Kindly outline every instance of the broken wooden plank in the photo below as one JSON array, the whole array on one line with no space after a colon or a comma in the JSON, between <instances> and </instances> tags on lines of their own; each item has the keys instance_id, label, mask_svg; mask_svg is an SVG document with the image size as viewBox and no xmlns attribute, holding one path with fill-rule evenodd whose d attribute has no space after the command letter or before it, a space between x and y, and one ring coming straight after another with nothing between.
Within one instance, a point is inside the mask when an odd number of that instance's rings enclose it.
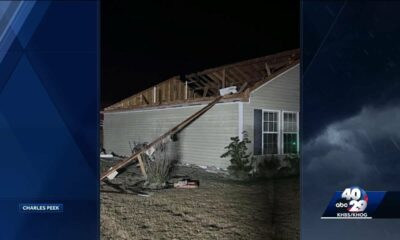
<instances>
[{"instance_id":1,"label":"broken wooden plank","mask_svg":"<svg viewBox=\"0 0 400 240\"><path fill-rule=\"evenodd\" d=\"M270 76L271 74L271 70L267 62L265 63L265 67L267 74L267 76Z\"/></svg>"},{"instance_id":2,"label":"broken wooden plank","mask_svg":"<svg viewBox=\"0 0 400 240\"><path fill-rule=\"evenodd\" d=\"M140 150L139 152L135 153L131 156L121 162L118 163L112 167L107 171L103 174L101 175L100 179L101 181L108 177L109 175L114 173L116 171L126 166L132 162L140 156L140 154L141 154L162 141L162 140L171 135L179 132L188 125L206 112L210 109L218 102L222 99L222 96L219 96L212 101L203 108L198 111L190 116L182 122L177 125L173 128L168 131Z\"/></svg>"},{"instance_id":3,"label":"broken wooden plank","mask_svg":"<svg viewBox=\"0 0 400 240\"><path fill-rule=\"evenodd\" d=\"M146 104L149 104L149 102L144 94L140 95L142 96L142 98Z\"/></svg>"},{"instance_id":4,"label":"broken wooden plank","mask_svg":"<svg viewBox=\"0 0 400 240\"><path fill-rule=\"evenodd\" d=\"M203 93L203 97L206 97L209 89L209 87L205 87Z\"/></svg>"},{"instance_id":5,"label":"broken wooden plank","mask_svg":"<svg viewBox=\"0 0 400 240\"><path fill-rule=\"evenodd\" d=\"M245 82L240 88L238 92L240 93L247 87L248 83L249 82Z\"/></svg>"},{"instance_id":6,"label":"broken wooden plank","mask_svg":"<svg viewBox=\"0 0 400 240\"><path fill-rule=\"evenodd\" d=\"M143 160L141 156L141 154L139 154L137 158L138 160L142 175L146 178L147 178L147 176L144 165Z\"/></svg>"},{"instance_id":7,"label":"broken wooden plank","mask_svg":"<svg viewBox=\"0 0 400 240\"><path fill-rule=\"evenodd\" d=\"M225 88L226 84L226 71L225 67L222 71L222 88Z\"/></svg>"}]
</instances>

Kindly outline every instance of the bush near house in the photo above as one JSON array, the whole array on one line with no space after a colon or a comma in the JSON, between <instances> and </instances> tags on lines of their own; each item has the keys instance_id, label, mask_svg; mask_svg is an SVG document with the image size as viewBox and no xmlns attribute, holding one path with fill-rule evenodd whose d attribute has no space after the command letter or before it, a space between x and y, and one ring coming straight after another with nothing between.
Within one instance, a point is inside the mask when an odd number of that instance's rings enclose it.
<instances>
[{"instance_id":1,"label":"bush near house","mask_svg":"<svg viewBox=\"0 0 400 240\"><path fill-rule=\"evenodd\" d=\"M298 176L300 168L299 165L299 156L296 154L285 155L282 159L275 155L269 155L261 156L260 161L255 161L254 155L253 157L251 153L248 153L248 149L247 144L252 143L248 138L247 132L243 132L243 138L241 141L238 136L232 137L229 145L224 148L228 150L220 156L223 158L230 158L230 165L228 168L229 174L238 179L259 178L278 178L283 177Z\"/></svg>"},{"instance_id":2,"label":"bush near house","mask_svg":"<svg viewBox=\"0 0 400 240\"><path fill-rule=\"evenodd\" d=\"M281 163L279 159L274 155L269 155L271 156L262 156L261 160L257 165L255 173L255 177L267 178L271 178L276 177L281 166Z\"/></svg>"},{"instance_id":3,"label":"bush near house","mask_svg":"<svg viewBox=\"0 0 400 240\"><path fill-rule=\"evenodd\" d=\"M248 138L247 132L243 132L243 137L242 141L238 136L230 137L231 143L224 148L228 150L223 154L222 153L221 158L229 157L231 165L228 168L229 173L233 176L240 179L244 179L249 177L250 173L253 169L252 163L253 161L251 154L247 152L248 149L246 145L252 142Z\"/></svg>"},{"instance_id":4,"label":"bush near house","mask_svg":"<svg viewBox=\"0 0 400 240\"><path fill-rule=\"evenodd\" d=\"M276 155L263 156L261 160L258 164L255 173L255 177L268 178L275 178L295 176L299 176L299 158L297 154L290 155L285 155L283 159L280 160Z\"/></svg>"},{"instance_id":5,"label":"bush near house","mask_svg":"<svg viewBox=\"0 0 400 240\"><path fill-rule=\"evenodd\" d=\"M155 147L155 151L150 157L144 154L143 155L143 161L146 171L147 177L145 182L143 186L150 189L161 189L167 187L167 182L170 178L173 171L176 165L176 160L168 154L168 143L160 143Z\"/></svg>"},{"instance_id":6,"label":"bush near house","mask_svg":"<svg viewBox=\"0 0 400 240\"><path fill-rule=\"evenodd\" d=\"M296 154L292 154L290 155L286 155L283 161L285 163L285 167L282 167L281 170L281 175L286 176L298 176L300 173L300 160L298 155Z\"/></svg>"}]
</instances>

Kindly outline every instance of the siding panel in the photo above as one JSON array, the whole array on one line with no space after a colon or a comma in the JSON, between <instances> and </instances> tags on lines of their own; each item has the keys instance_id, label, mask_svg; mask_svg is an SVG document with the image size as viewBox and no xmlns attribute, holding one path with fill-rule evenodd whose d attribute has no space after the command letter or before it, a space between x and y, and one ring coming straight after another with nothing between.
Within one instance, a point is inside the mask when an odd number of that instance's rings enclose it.
<instances>
[{"instance_id":1,"label":"siding panel","mask_svg":"<svg viewBox=\"0 0 400 240\"><path fill-rule=\"evenodd\" d=\"M250 100L251 106L256 107L267 109L281 110L292 111L300 111L300 80L299 65L297 65L276 78L268 83L264 85L252 92L250 96Z\"/></svg>"},{"instance_id":2,"label":"siding panel","mask_svg":"<svg viewBox=\"0 0 400 240\"><path fill-rule=\"evenodd\" d=\"M231 103L229 104L217 104L211 109L177 135L178 141L172 144L172 150L181 162L220 167L225 169L229 164L229 159L220 159L220 155L224 152L224 147L230 143L230 137L238 135L238 103ZM130 155L130 149L129 142L150 142L205 106L201 106L147 111L135 111L104 114L104 147L108 152L112 151L121 155Z\"/></svg>"},{"instance_id":3,"label":"siding panel","mask_svg":"<svg viewBox=\"0 0 400 240\"><path fill-rule=\"evenodd\" d=\"M248 148L252 151L254 151L254 111L256 109L264 109L286 111L293 111L300 112L300 78L299 65L297 65L268 83L263 85L251 93L249 103L244 103L243 106L243 128L248 134L249 138L252 142Z\"/></svg>"}]
</instances>

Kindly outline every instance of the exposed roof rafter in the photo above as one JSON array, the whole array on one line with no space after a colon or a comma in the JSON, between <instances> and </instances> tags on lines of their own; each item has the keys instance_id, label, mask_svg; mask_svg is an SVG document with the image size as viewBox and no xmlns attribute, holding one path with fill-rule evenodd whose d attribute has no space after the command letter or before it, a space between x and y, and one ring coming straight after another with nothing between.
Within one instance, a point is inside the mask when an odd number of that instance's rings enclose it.
<instances>
[{"instance_id":1,"label":"exposed roof rafter","mask_svg":"<svg viewBox=\"0 0 400 240\"><path fill-rule=\"evenodd\" d=\"M224 87L233 86L237 86L238 91L237 96L239 99L245 92L249 93L249 89L253 89L272 78L281 72L298 63L300 56L300 50L296 49L275 54L231 64L209 69L186 75L181 77L175 76L152 87L125 99L105 109L105 110L128 109L136 108L151 107L155 104L159 105L182 104L190 100L191 101L219 96L219 89ZM157 89L157 96L154 96L154 89ZM158 98L162 98L158 96L165 96L162 100Z\"/></svg>"}]
</instances>

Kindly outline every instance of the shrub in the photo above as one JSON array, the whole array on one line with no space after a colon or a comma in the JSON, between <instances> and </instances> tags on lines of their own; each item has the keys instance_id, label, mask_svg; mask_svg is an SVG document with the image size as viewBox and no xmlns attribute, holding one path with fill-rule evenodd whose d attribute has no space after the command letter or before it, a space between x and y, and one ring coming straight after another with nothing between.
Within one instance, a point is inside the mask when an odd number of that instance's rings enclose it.
<instances>
[{"instance_id":1,"label":"shrub","mask_svg":"<svg viewBox=\"0 0 400 240\"><path fill-rule=\"evenodd\" d=\"M258 164L257 167L256 176L259 177L265 177L269 178L276 177L281 166L281 162L280 161L275 155L270 155L272 156L263 156L261 160Z\"/></svg>"},{"instance_id":2,"label":"shrub","mask_svg":"<svg viewBox=\"0 0 400 240\"><path fill-rule=\"evenodd\" d=\"M243 140L240 140L238 136L230 138L231 142L227 147L226 145L227 152L221 155L221 159L222 158L230 157L230 165L228 168L229 173L235 177L242 179L248 177L251 170L253 169L252 164L253 159L250 154L246 153L248 149L246 145L252 142L248 138L247 132L243 132Z\"/></svg>"},{"instance_id":3,"label":"shrub","mask_svg":"<svg viewBox=\"0 0 400 240\"><path fill-rule=\"evenodd\" d=\"M292 154L294 155L286 155L284 159L283 160L286 164L287 172L288 170L288 175L296 175L296 176L300 174L300 160L298 155L296 154Z\"/></svg>"},{"instance_id":4,"label":"shrub","mask_svg":"<svg viewBox=\"0 0 400 240\"><path fill-rule=\"evenodd\" d=\"M176 160L171 157L168 153L168 143L161 143L156 146L154 153L150 157L146 155L143 158L143 160L147 176L147 178L144 184L144 187L152 189L160 189L165 188L173 170L176 164Z\"/></svg>"},{"instance_id":5,"label":"shrub","mask_svg":"<svg viewBox=\"0 0 400 240\"><path fill-rule=\"evenodd\" d=\"M295 176L299 176L299 157L296 155L287 155L280 161L274 154L269 156L264 156L260 163L257 166L256 177L277 178Z\"/></svg>"},{"instance_id":6,"label":"shrub","mask_svg":"<svg viewBox=\"0 0 400 240\"><path fill-rule=\"evenodd\" d=\"M155 150L151 156L145 155L147 154L142 154L143 163L146 171L147 177L145 182L143 186L146 188L155 189L160 189L165 188L173 170L177 162L172 158L168 152L169 143L163 142L155 146ZM134 151L136 152L141 150L147 144L143 143L135 143Z\"/></svg>"}]
</instances>

